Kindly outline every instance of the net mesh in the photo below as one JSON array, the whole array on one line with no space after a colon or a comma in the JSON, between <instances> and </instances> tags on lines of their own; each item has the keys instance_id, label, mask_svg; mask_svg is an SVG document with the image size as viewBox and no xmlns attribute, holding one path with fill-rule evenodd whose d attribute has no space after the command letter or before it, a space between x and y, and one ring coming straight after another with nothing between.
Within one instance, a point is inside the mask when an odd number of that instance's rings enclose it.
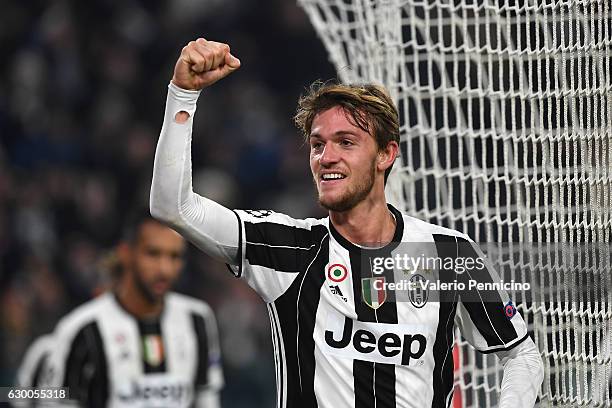
<instances>
[{"instance_id":1,"label":"net mesh","mask_svg":"<svg viewBox=\"0 0 612 408\"><path fill-rule=\"evenodd\" d=\"M387 186L388 200L404 208L410 215L468 233L475 241L500 244L487 247L487 255L502 272L505 279L532 282L533 293L511 293L527 323L545 364L545 377L539 395L540 406L611 406L609 385L611 374L612 292L609 243L612 230L612 96L611 71L612 26L609 0L407 0L299 0L324 44L342 82L377 82L385 85L398 105L401 123L401 163L397 163ZM496 406L503 374L496 356L477 353L458 339L454 405L467 407ZM541 256L538 251L520 249L522 244L535 242L556 244L558 256Z\"/></svg>"}]
</instances>

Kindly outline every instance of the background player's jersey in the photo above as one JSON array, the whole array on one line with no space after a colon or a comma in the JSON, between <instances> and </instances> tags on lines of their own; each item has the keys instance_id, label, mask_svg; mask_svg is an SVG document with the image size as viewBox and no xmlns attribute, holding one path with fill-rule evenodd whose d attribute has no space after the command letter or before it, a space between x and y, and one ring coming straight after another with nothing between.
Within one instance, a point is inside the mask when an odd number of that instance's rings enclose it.
<instances>
[{"instance_id":1,"label":"background player's jersey","mask_svg":"<svg viewBox=\"0 0 612 408\"><path fill-rule=\"evenodd\" d=\"M465 235L406 216L390 206L397 223L394 240L383 248L365 249L349 242L336 231L328 218L299 220L268 211L236 211L240 226L239 266L230 267L267 301L272 328L277 372L278 407L445 407L450 405L453 386L453 328L456 321L469 342L482 353L510 349L528 337L526 327L520 315L507 316L504 311L510 300L504 292L495 292L494 300L478 301L454 290L442 292L443 300L427 301L421 292L415 302L391 298L392 294L373 283L382 277L387 283L396 281L398 271L386 269L380 274L374 274L372 260L378 257L393 257L401 248L399 244L416 243L439 256L459 257L467 248L475 257L477 249ZM431 274L431 280L451 281L458 276L453 271L423 270L419 274ZM478 281L490 281L497 278L493 270L487 266L479 272Z\"/></svg>"},{"instance_id":2,"label":"background player's jersey","mask_svg":"<svg viewBox=\"0 0 612 408\"><path fill-rule=\"evenodd\" d=\"M47 361L54 349L53 335L48 334L39 337L32 342L24 354L22 361L17 371L16 384L19 387L27 387L40 388L47 365ZM19 407L35 407L44 406L44 403L34 399L28 399L30 400L12 401L12 406Z\"/></svg>"},{"instance_id":3,"label":"background player's jersey","mask_svg":"<svg viewBox=\"0 0 612 408\"><path fill-rule=\"evenodd\" d=\"M148 321L138 320L124 309L113 294L108 293L81 306L60 321L55 332L56 349L50 359L48 377L51 385L69 387L71 398L88 407L163 407L216 406L218 399L217 393L223 384L216 324L211 310L204 302L174 293L165 296L163 314L156 320Z\"/></svg>"},{"instance_id":4,"label":"background player's jersey","mask_svg":"<svg viewBox=\"0 0 612 408\"><path fill-rule=\"evenodd\" d=\"M50 355L53 349L54 344L52 335L48 334L39 337L29 346L21 362L21 364L17 372L17 385L21 387L36 387L40 384L46 363L47 359Z\"/></svg>"}]
</instances>

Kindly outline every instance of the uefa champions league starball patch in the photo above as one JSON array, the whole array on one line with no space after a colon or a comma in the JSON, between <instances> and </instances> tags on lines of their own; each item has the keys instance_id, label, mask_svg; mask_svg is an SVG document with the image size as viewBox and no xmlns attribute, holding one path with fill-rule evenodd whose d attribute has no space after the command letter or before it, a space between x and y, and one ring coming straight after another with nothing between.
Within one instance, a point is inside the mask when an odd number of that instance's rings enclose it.
<instances>
[{"instance_id":1,"label":"uefa champions league starball patch","mask_svg":"<svg viewBox=\"0 0 612 408\"><path fill-rule=\"evenodd\" d=\"M504 307L504 313L507 319L509 320L513 318L517 312L516 308L513 304L512 301L509 301Z\"/></svg>"}]
</instances>

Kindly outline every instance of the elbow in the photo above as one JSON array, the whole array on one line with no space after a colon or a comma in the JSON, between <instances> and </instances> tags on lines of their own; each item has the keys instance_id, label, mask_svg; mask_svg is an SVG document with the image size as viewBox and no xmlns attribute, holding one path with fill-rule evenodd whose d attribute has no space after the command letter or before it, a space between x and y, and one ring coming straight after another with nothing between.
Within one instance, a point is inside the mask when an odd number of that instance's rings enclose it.
<instances>
[{"instance_id":1,"label":"elbow","mask_svg":"<svg viewBox=\"0 0 612 408\"><path fill-rule=\"evenodd\" d=\"M544 365L543 360L541 356L537 347L531 338L529 338L529 343L527 343L527 357L530 361L531 370L533 375L534 382L540 387L544 379Z\"/></svg>"},{"instance_id":2,"label":"elbow","mask_svg":"<svg viewBox=\"0 0 612 408\"><path fill-rule=\"evenodd\" d=\"M168 213L161 207L159 206L157 202L152 199L151 199L149 203L149 210L152 217L158 221L159 221L165 224L169 221L170 217L168 217Z\"/></svg>"},{"instance_id":3,"label":"elbow","mask_svg":"<svg viewBox=\"0 0 612 408\"><path fill-rule=\"evenodd\" d=\"M529 376L533 379L533 384L537 390L541 387L544 380L544 373L545 369L543 360L537 348L531 339L528 339L531 344L529 344L524 356L526 363L529 368Z\"/></svg>"},{"instance_id":4,"label":"elbow","mask_svg":"<svg viewBox=\"0 0 612 408\"><path fill-rule=\"evenodd\" d=\"M158 221L162 223L171 227L175 227L177 225L179 218L179 213L178 208L172 207L174 206L167 205L165 201L159 198L152 190L150 197L149 204L149 210L152 217Z\"/></svg>"}]
</instances>

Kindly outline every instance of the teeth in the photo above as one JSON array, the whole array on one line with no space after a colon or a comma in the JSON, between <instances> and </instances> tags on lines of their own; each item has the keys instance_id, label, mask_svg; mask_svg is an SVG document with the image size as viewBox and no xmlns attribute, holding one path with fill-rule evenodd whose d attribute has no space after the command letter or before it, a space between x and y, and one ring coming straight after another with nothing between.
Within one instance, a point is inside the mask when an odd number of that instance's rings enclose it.
<instances>
[{"instance_id":1,"label":"teeth","mask_svg":"<svg viewBox=\"0 0 612 408\"><path fill-rule=\"evenodd\" d=\"M341 174L337 173L333 173L331 174L325 174L322 176L323 180L341 179L345 178L345 176Z\"/></svg>"}]
</instances>

